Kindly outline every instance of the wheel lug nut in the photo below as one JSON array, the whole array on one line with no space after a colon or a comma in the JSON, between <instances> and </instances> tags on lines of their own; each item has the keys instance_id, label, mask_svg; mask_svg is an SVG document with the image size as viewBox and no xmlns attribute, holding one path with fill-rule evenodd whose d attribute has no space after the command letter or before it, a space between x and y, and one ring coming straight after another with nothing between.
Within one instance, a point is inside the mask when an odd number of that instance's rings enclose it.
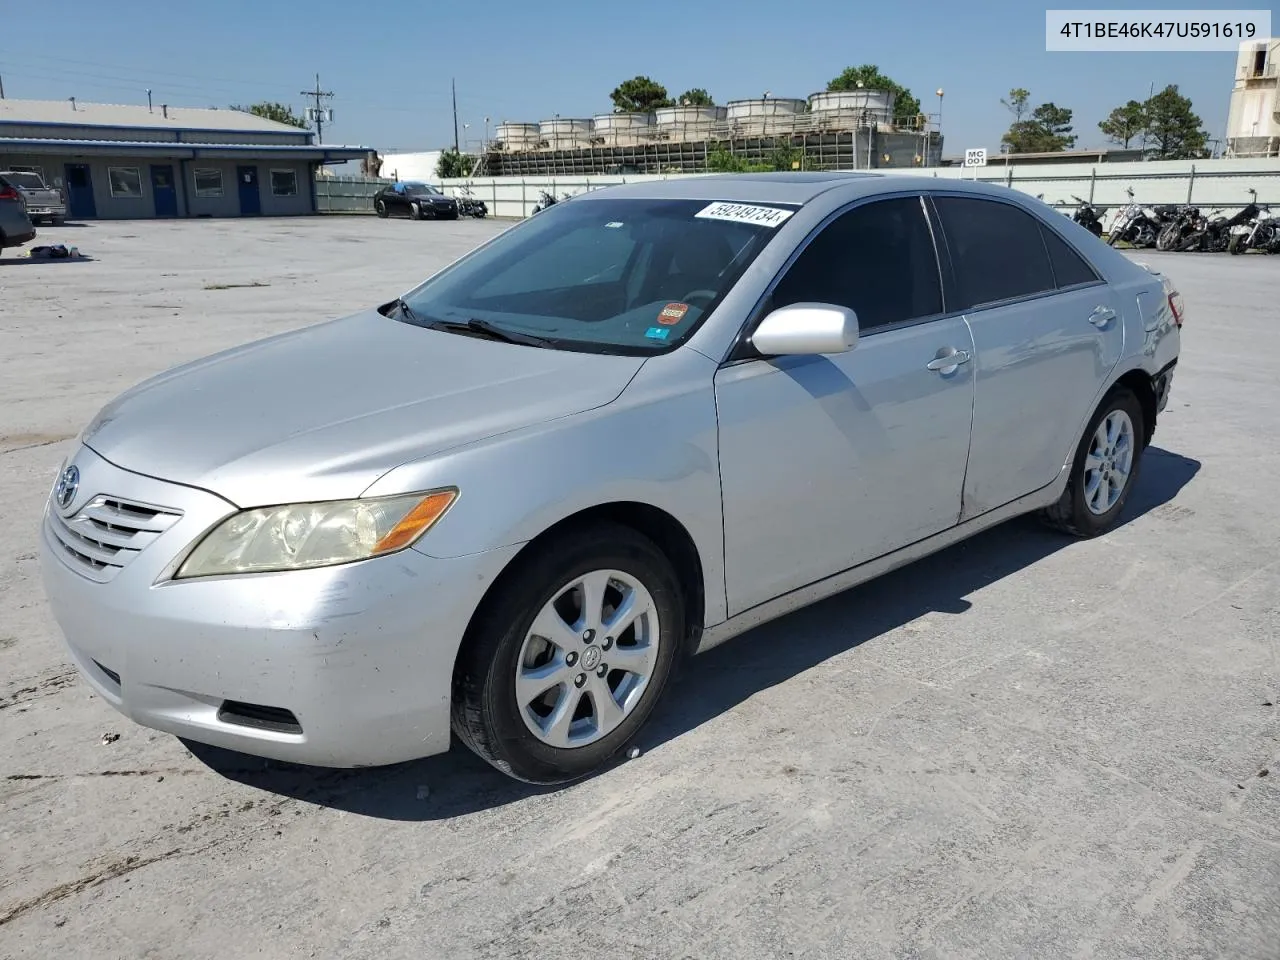
<instances>
[{"instance_id":1,"label":"wheel lug nut","mask_svg":"<svg viewBox=\"0 0 1280 960\"><path fill-rule=\"evenodd\" d=\"M602 678L606 676L609 669L606 663L601 663L597 670L597 676Z\"/></svg>"},{"instance_id":2,"label":"wheel lug nut","mask_svg":"<svg viewBox=\"0 0 1280 960\"><path fill-rule=\"evenodd\" d=\"M589 644L593 642L595 637L595 630L588 629L583 634L582 638L585 643Z\"/></svg>"},{"instance_id":3,"label":"wheel lug nut","mask_svg":"<svg viewBox=\"0 0 1280 960\"><path fill-rule=\"evenodd\" d=\"M604 640L602 644L602 649L607 650L611 649L614 642L614 637L607 636Z\"/></svg>"},{"instance_id":4,"label":"wheel lug nut","mask_svg":"<svg viewBox=\"0 0 1280 960\"><path fill-rule=\"evenodd\" d=\"M585 684L586 680L586 675L581 673L575 677L574 683L576 687L581 687Z\"/></svg>"},{"instance_id":5,"label":"wheel lug nut","mask_svg":"<svg viewBox=\"0 0 1280 960\"><path fill-rule=\"evenodd\" d=\"M566 664L570 667L574 666L578 660L578 655L574 652L569 652L566 656Z\"/></svg>"}]
</instances>

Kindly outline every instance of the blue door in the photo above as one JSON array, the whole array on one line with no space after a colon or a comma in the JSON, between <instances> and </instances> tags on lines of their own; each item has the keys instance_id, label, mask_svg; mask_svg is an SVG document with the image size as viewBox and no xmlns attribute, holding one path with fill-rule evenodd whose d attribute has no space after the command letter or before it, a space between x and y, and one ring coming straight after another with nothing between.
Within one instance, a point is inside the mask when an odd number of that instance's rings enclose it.
<instances>
[{"instance_id":1,"label":"blue door","mask_svg":"<svg viewBox=\"0 0 1280 960\"><path fill-rule=\"evenodd\" d=\"M96 218L96 210L90 168L87 164L65 164L65 179L68 198L68 216L72 219L89 219Z\"/></svg>"},{"instance_id":2,"label":"blue door","mask_svg":"<svg viewBox=\"0 0 1280 960\"><path fill-rule=\"evenodd\" d=\"M155 211L156 217L176 217L178 213L176 191L172 165L151 165L151 177Z\"/></svg>"},{"instance_id":3,"label":"blue door","mask_svg":"<svg viewBox=\"0 0 1280 960\"><path fill-rule=\"evenodd\" d=\"M240 210L241 214L246 216L257 215L261 213L258 173L256 166L237 166L237 179L239 190Z\"/></svg>"}]
</instances>

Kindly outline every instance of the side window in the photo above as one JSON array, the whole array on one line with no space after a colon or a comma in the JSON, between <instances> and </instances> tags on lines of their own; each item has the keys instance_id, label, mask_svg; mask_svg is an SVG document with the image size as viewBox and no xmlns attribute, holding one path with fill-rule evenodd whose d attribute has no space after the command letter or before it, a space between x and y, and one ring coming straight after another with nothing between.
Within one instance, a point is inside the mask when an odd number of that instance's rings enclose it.
<instances>
[{"instance_id":1,"label":"side window","mask_svg":"<svg viewBox=\"0 0 1280 960\"><path fill-rule=\"evenodd\" d=\"M1096 282L1100 279L1092 267L1064 240L1056 232L1042 224L1041 231L1048 253L1058 288L1064 288L1080 284Z\"/></svg>"},{"instance_id":2,"label":"side window","mask_svg":"<svg viewBox=\"0 0 1280 960\"><path fill-rule=\"evenodd\" d=\"M955 274L958 303L948 305L957 310L965 310L1001 301L1055 290L1057 286L1037 219L1011 204L976 198L934 197L946 238Z\"/></svg>"},{"instance_id":3,"label":"side window","mask_svg":"<svg viewBox=\"0 0 1280 960\"><path fill-rule=\"evenodd\" d=\"M810 242L776 286L770 305L772 309L804 301L838 304L854 310L864 330L942 313L941 289L935 249L919 196L869 202L838 217Z\"/></svg>"}]
</instances>

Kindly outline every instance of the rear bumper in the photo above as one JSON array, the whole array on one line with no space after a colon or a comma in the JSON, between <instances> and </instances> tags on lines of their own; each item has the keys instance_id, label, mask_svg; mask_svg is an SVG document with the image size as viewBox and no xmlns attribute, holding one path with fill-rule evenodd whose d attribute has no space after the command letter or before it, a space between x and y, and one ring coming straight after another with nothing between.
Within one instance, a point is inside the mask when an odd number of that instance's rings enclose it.
<instances>
[{"instance_id":1,"label":"rear bumper","mask_svg":"<svg viewBox=\"0 0 1280 960\"><path fill-rule=\"evenodd\" d=\"M90 579L66 551L52 525L59 523L54 505L47 505L42 521L41 566L46 593L72 659L86 681L110 705L139 724L189 739L254 755L307 764L341 767L382 765L444 752L450 746L450 704L453 663L466 626L483 593L514 552L512 548L443 561L412 549L370 561L314 570L185 581L166 580L164 573L189 543L234 508L214 495L128 473L83 448L73 456L81 477L80 499L103 495L180 510L181 518L147 545L105 583Z\"/></svg>"},{"instance_id":2,"label":"rear bumper","mask_svg":"<svg viewBox=\"0 0 1280 960\"><path fill-rule=\"evenodd\" d=\"M1152 378L1152 385L1156 398L1156 407L1157 413L1163 412L1166 408L1171 390L1173 375L1177 362L1175 359Z\"/></svg>"},{"instance_id":3,"label":"rear bumper","mask_svg":"<svg viewBox=\"0 0 1280 960\"><path fill-rule=\"evenodd\" d=\"M37 205L28 207L27 212L29 218L65 218L66 212L66 205Z\"/></svg>"},{"instance_id":4,"label":"rear bumper","mask_svg":"<svg viewBox=\"0 0 1280 960\"><path fill-rule=\"evenodd\" d=\"M22 232L6 233L0 234L0 246L5 247L14 247L22 245L34 239L38 235L36 230L33 225L27 232Z\"/></svg>"}]
</instances>

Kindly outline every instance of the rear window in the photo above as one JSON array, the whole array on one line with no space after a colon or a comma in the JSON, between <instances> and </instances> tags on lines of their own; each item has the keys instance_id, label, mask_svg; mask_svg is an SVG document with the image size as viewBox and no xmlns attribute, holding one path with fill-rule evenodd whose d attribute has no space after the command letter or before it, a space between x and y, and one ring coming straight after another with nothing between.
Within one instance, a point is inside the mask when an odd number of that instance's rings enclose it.
<instances>
[{"instance_id":1,"label":"rear window","mask_svg":"<svg viewBox=\"0 0 1280 960\"><path fill-rule=\"evenodd\" d=\"M40 177L34 173L22 172L11 172L4 175L5 179L14 186L29 189L45 189L46 186Z\"/></svg>"},{"instance_id":2,"label":"rear window","mask_svg":"<svg viewBox=\"0 0 1280 960\"><path fill-rule=\"evenodd\" d=\"M941 196L934 199L944 231L955 273L958 302L952 306L959 311L1004 301L1056 290L1057 286L1037 219L1012 204L977 198Z\"/></svg>"},{"instance_id":3,"label":"rear window","mask_svg":"<svg viewBox=\"0 0 1280 960\"><path fill-rule=\"evenodd\" d=\"M687 338L721 301L790 213L782 206L716 204L707 200L583 199L556 204L515 227L405 297L418 323L465 323L475 318L512 331L550 339L557 348L646 355L672 347Z\"/></svg>"}]
</instances>

